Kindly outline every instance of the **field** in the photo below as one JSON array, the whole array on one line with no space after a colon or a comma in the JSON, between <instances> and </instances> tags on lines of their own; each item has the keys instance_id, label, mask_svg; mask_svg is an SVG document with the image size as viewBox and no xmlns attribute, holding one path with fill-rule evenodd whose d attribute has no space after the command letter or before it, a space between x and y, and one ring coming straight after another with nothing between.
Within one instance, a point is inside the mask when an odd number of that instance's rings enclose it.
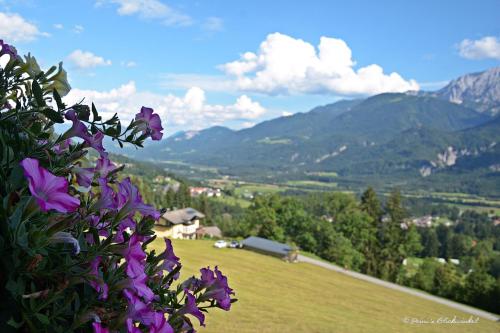
<instances>
[{"instance_id":1,"label":"field","mask_svg":"<svg viewBox=\"0 0 500 333\"><path fill-rule=\"evenodd\" d=\"M293 181L289 181L285 184L296 187L301 188L317 188L325 190L330 189L336 188L338 184L331 182L324 182L309 180L297 180Z\"/></svg>"},{"instance_id":2,"label":"field","mask_svg":"<svg viewBox=\"0 0 500 333\"><path fill-rule=\"evenodd\" d=\"M230 249L214 249L211 241L173 241L176 254L181 257L184 268L181 278L185 278L193 274L198 275L198 269L208 265L212 266L217 265L228 277L230 284L236 291L236 295L239 300L229 313L221 310L211 312L207 317L206 328L201 328L198 332L294 332L349 332L384 332L499 332L500 325L480 318L478 324L403 324L403 318L408 317L423 319L437 319L442 316L465 318L470 316L448 307L355 279L318 267L303 263L289 264L277 259L244 250ZM157 240L155 244L161 248L164 242Z\"/></svg>"}]
</instances>

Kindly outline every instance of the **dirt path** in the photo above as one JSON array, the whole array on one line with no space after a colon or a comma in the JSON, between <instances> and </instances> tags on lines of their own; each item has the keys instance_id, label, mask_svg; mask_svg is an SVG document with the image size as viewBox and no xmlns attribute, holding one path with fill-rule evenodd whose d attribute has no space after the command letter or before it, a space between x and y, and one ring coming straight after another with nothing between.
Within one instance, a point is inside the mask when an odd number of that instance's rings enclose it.
<instances>
[{"instance_id":1,"label":"dirt path","mask_svg":"<svg viewBox=\"0 0 500 333\"><path fill-rule=\"evenodd\" d=\"M299 261L319 266L362 280L369 282L395 290L396 290L439 303L456 309L465 312L487 319L494 321L500 321L500 317L494 314L456 302L443 298L431 295L424 292L413 289L389 282L363 274L347 270L336 265L319 260L299 255L298 258Z\"/></svg>"}]
</instances>

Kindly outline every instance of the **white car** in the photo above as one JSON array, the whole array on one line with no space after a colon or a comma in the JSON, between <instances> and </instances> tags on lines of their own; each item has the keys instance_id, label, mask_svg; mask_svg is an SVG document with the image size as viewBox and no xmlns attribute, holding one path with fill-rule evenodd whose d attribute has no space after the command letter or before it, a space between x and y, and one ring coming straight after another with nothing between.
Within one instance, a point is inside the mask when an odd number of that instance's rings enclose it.
<instances>
[{"instance_id":1,"label":"white car","mask_svg":"<svg viewBox=\"0 0 500 333\"><path fill-rule=\"evenodd\" d=\"M219 248L223 248L227 247L227 242L223 240L219 240L214 243L214 247Z\"/></svg>"}]
</instances>

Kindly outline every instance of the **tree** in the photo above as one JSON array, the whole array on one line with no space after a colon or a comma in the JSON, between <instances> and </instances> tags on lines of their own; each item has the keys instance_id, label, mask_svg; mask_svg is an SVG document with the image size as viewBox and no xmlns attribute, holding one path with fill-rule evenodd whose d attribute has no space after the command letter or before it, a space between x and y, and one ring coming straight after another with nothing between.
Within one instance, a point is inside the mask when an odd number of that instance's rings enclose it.
<instances>
[{"instance_id":1,"label":"tree","mask_svg":"<svg viewBox=\"0 0 500 333\"><path fill-rule=\"evenodd\" d=\"M403 245L404 243L404 235L401 226L406 216L406 211L403 206L400 192L398 190L394 190L390 195L387 201L385 209L389 219L383 220L379 223L378 234L381 248L379 261L382 263L379 267L379 273L382 278L395 281L399 270L399 267L406 256L406 252Z\"/></svg>"},{"instance_id":2,"label":"tree","mask_svg":"<svg viewBox=\"0 0 500 333\"><path fill-rule=\"evenodd\" d=\"M436 269L434 279L434 293L443 297L449 298L456 299L461 292L462 288L461 279L456 269L454 264L446 263L448 264L442 264Z\"/></svg>"},{"instance_id":3,"label":"tree","mask_svg":"<svg viewBox=\"0 0 500 333\"><path fill-rule=\"evenodd\" d=\"M425 259L419 267L417 272L412 280L412 286L430 292L434 290L435 277L436 271L442 264L431 258L427 258L429 259Z\"/></svg>"},{"instance_id":4,"label":"tree","mask_svg":"<svg viewBox=\"0 0 500 333\"><path fill-rule=\"evenodd\" d=\"M422 254L425 257L438 257L439 255L439 251L440 245L438 237L435 229L433 228L421 228L421 235L422 243L423 247Z\"/></svg>"},{"instance_id":5,"label":"tree","mask_svg":"<svg viewBox=\"0 0 500 333\"><path fill-rule=\"evenodd\" d=\"M363 255L353 247L350 241L345 237L341 234L335 232L332 230L325 235L325 244L322 245L321 256L326 259L334 262L346 268L356 270L360 269L365 259Z\"/></svg>"},{"instance_id":6,"label":"tree","mask_svg":"<svg viewBox=\"0 0 500 333\"><path fill-rule=\"evenodd\" d=\"M372 187L368 187L362 195L361 198L361 209L365 212L372 217L373 221L377 222L381 219L383 212L381 204L378 198L376 193Z\"/></svg>"}]
</instances>

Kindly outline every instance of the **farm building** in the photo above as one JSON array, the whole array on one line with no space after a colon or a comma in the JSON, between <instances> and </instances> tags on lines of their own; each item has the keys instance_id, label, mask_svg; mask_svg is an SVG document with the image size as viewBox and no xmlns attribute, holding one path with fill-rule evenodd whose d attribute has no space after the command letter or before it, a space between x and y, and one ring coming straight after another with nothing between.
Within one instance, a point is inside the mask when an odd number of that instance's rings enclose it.
<instances>
[{"instance_id":1,"label":"farm building","mask_svg":"<svg viewBox=\"0 0 500 333\"><path fill-rule=\"evenodd\" d=\"M243 248L246 249L261 253L278 257L286 260L295 261L297 256L296 251L289 245L266 239L259 237L251 236L242 241Z\"/></svg>"},{"instance_id":2,"label":"farm building","mask_svg":"<svg viewBox=\"0 0 500 333\"><path fill-rule=\"evenodd\" d=\"M222 237L222 233L220 229L216 226L202 226L196 230L196 237L198 238L202 238L207 236L211 238L215 237L216 238L220 238Z\"/></svg>"},{"instance_id":3,"label":"farm building","mask_svg":"<svg viewBox=\"0 0 500 333\"><path fill-rule=\"evenodd\" d=\"M185 208L176 210L168 211L160 217L155 226L155 232L158 236L176 239L195 239L197 230L200 226L200 220L204 218L205 215L192 208Z\"/></svg>"}]
</instances>

